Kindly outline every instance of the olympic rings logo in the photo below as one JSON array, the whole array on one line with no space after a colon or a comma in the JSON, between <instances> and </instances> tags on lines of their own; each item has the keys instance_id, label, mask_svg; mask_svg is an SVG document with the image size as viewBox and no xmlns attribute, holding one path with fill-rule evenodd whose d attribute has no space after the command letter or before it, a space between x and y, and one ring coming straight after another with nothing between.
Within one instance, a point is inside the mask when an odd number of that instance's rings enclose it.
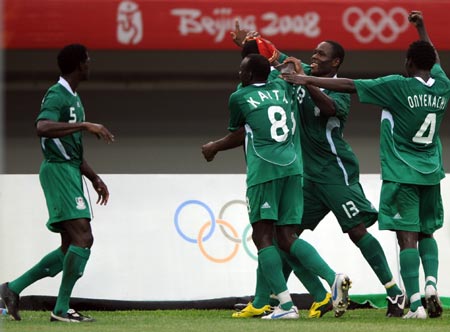
<instances>
[{"instance_id":1,"label":"olympic rings logo","mask_svg":"<svg viewBox=\"0 0 450 332\"><path fill-rule=\"evenodd\" d=\"M377 37L382 43L390 43L396 40L398 36L408 28L408 13L403 7L394 7L387 12L383 9L379 7L372 7L365 13L358 7L352 7L347 8L343 15L343 24L346 29L353 34L358 41L362 43L370 43ZM368 32L367 36L362 34Z\"/></svg>"},{"instance_id":2,"label":"olympic rings logo","mask_svg":"<svg viewBox=\"0 0 450 332\"><path fill-rule=\"evenodd\" d=\"M175 228L180 236L186 241L192 243L197 244L202 255L212 262L219 263L225 263L231 261L237 254L241 243L245 251L253 260L257 260L257 256L249 249L249 244L252 240L250 232L251 230L251 225L249 222L246 226L241 237L239 235L236 229L227 221L223 219L223 217L227 209L234 205L243 205L247 207L246 202L241 200L234 200L230 201L223 206L220 211L217 219L209 206L203 202L198 200L187 200L178 206L175 212L174 219ZM205 210L209 216L209 219L200 228L196 237L190 237L183 232L180 226L180 216L183 210L190 205L199 206ZM232 243L234 244L230 254L229 254L224 257L216 257L208 253L205 247L204 243L211 239L217 228L219 228L224 237Z\"/></svg>"}]
</instances>

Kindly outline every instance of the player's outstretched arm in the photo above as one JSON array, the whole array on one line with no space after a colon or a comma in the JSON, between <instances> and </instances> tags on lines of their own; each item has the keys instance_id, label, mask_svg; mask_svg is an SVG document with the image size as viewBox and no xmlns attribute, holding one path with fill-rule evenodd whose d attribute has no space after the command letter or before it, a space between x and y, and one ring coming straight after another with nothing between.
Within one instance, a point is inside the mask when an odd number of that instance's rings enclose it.
<instances>
[{"instance_id":1,"label":"player's outstretched arm","mask_svg":"<svg viewBox=\"0 0 450 332\"><path fill-rule=\"evenodd\" d=\"M419 35L420 40L426 41L430 43L434 47L433 43L432 43L425 26L422 12L420 11L414 10L409 13L408 19L416 28ZM440 59L437 51L435 47L436 59L436 63L440 64Z\"/></svg>"},{"instance_id":2,"label":"player's outstretched arm","mask_svg":"<svg viewBox=\"0 0 450 332\"><path fill-rule=\"evenodd\" d=\"M95 172L86 161L87 160L82 159L84 160L80 166L80 170L81 174L87 177L92 183L93 187L97 193L98 194L98 198L96 203L102 205L106 205L109 199L109 193L108 189L106 185L100 177Z\"/></svg>"},{"instance_id":3,"label":"player's outstretched arm","mask_svg":"<svg viewBox=\"0 0 450 332\"><path fill-rule=\"evenodd\" d=\"M237 130L228 134L220 139L207 143L202 146L202 153L206 161L210 162L210 161L214 160L215 156L218 152L230 149L235 148L243 144L245 137L245 129L242 127Z\"/></svg>"},{"instance_id":4,"label":"player's outstretched arm","mask_svg":"<svg viewBox=\"0 0 450 332\"><path fill-rule=\"evenodd\" d=\"M333 91L351 93L355 93L356 91L353 79L343 78L331 78L308 76L304 75L288 74L283 74L282 77L284 79L288 82L299 85L311 85Z\"/></svg>"}]
</instances>

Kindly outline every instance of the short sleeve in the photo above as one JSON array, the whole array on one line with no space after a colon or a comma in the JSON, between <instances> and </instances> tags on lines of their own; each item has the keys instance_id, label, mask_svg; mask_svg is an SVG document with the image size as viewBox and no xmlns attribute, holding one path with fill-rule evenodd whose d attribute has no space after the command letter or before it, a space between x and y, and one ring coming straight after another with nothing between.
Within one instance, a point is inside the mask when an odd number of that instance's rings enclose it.
<instances>
[{"instance_id":1,"label":"short sleeve","mask_svg":"<svg viewBox=\"0 0 450 332\"><path fill-rule=\"evenodd\" d=\"M238 90L230 96L229 101L229 105L228 103L230 114L230 119L229 123L228 130L232 132L237 130L245 124L245 118L243 113L241 107L239 99L240 94L237 92L240 90Z\"/></svg>"},{"instance_id":2,"label":"short sleeve","mask_svg":"<svg viewBox=\"0 0 450 332\"><path fill-rule=\"evenodd\" d=\"M36 122L43 119L55 121L59 121L61 114L60 110L61 108L61 102L60 98L57 94L52 91L48 91L44 98L41 105L41 109L39 114L36 120Z\"/></svg>"}]
</instances>

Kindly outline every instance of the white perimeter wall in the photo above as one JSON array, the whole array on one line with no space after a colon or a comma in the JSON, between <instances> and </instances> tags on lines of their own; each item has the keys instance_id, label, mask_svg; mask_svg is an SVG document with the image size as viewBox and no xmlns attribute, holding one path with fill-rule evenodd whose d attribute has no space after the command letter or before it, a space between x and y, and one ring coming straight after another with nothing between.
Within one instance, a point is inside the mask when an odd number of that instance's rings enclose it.
<instances>
[{"instance_id":1,"label":"white perimeter wall","mask_svg":"<svg viewBox=\"0 0 450 332\"><path fill-rule=\"evenodd\" d=\"M72 296L103 299L160 301L165 300L189 300L252 295L254 291L256 263L253 257L257 254L251 241L240 243L248 225L248 220L245 205L245 175L103 175L103 179L109 187L111 195L109 204L105 207L95 205L96 196L89 183L94 215L92 224L95 240L91 256L84 275L76 285ZM37 175L0 175L0 282L14 279L37 262L41 257L59 246L59 235L46 230L47 211ZM353 281L352 294L367 294L384 293L384 288L380 284L359 251L341 231L333 215L328 215L314 232L306 231L304 236L322 255L337 272L346 272ZM441 183L445 210L444 228L435 233L440 249L439 289L441 296L450 296L450 231L449 224L450 182L446 179ZM398 250L394 233L387 231L378 231L376 224L369 230L382 244L395 278L399 281ZM59 274L56 278L47 278L36 283L25 290L21 295L57 295L60 278ZM380 183L379 175L362 175L361 182L369 199L378 207ZM304 293L306 289L292 276L288 286L293 293ZM208 225L211 215L218 220L212 233ZM199 202L192 204L182 204L192 200ZM203 238L199 245L197 238Z\"/></svg>"}]
</instances>

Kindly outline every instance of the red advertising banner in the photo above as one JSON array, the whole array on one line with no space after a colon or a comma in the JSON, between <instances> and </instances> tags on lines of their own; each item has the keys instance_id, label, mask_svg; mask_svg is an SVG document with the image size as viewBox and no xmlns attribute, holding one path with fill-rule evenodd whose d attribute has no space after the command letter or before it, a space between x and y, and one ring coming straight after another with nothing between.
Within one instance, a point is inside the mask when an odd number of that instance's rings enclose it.
<instances>
[{"instance_id":1,"label":"red advertising banner","mask_svg":"<svg viewBox=\"0 0 450 332\"><path fill-rule=\"evenodd\" d=\"M309 50L325 39L332 39L342 43L347 50L404 50L418 35L407 19L409 10L419 10L423 12L429 33L436 47L441 50L450 50L450 35L445 28L450 10L450 1L437 0L417 1L412 0L394 1L380 0L376 1L338 0L332 1L304 0L280 0L276 1L258 0L231 0L227 1L211 0L67 0L4 0L3 21L3 49L40 49L59 48L68 43L79 42L91 49L158 50L219 50L236 49L228 33L234 29L235 18L239 20L242 28L259 31L265 37L274 41L279 48L293 50Z\"/></svg>"}]
</instances>

